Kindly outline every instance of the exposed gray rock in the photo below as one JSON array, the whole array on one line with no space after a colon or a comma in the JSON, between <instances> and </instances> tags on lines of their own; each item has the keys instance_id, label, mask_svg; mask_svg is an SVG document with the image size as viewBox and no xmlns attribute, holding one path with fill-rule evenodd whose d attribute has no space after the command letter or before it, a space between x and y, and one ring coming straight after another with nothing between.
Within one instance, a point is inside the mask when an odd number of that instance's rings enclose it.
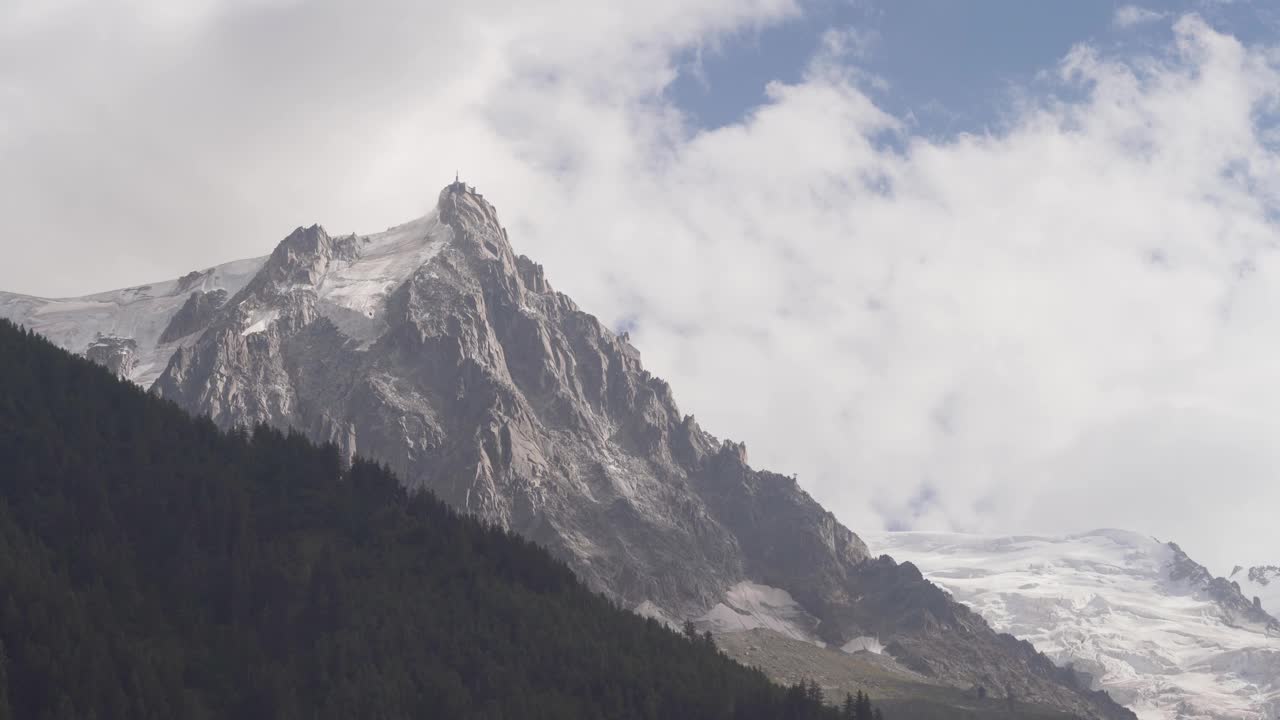
<instances>
[{"instance_id":1,"label":"exposed gray rock","mask_svg":"<svg viewBox=\"0 0 1280 720\"><path fill-rule=\"evenodd\" d=\"M1265 611L1257 596L1251 599L1244 594L1238 582L1215 576L1206 568L1193 560L1175 543L1171 542L1167 544L1175 554L1168 567L1169 580L1180 585L1187 591L1212 600L1221 611L1224 621L1231 625L1254 626L1270 634L1280 636L1280 622ZM1256 581L1256 577L1265 575L1265 568L1256 573L1257 567L1250 570L1250 580ZM1258 584L1266 586L1265 581Z\"/></svg>"},{"instance_id":2,"label":"exposed gray rock","mask_svg":"<svg viewBox=\"0 0 1280 720\"><path fill-rule=\"evenodd\" d=\"M1269 565L1265 566L1257 566L1249 568L1247 575L1250 581L1262 586L1268 586L1274 582L1280 582L1280 566Z\"/></svg>"},{"instance_id":3,"label":"exposed gray rock","mask_svg":"<svg viewBox=\"0 0 1280 720\"><path fill-rule=\"evenodd\" d=\"M122 338L117 336L99 334L84 351L85 358L105 367L119 377L128 377L133 368L136 361L138 347L136 342L130 338Z\"/></svg>"},{"instance_id":4,"label":"exposed gray rock","mask_svg":"<svg viewBox=\"0 0 1280 720\"><path fill-rule=\"evenodd\" d=\"M1272 617L1280 617L1280 565L1260 565L1247 568L1237 565L1232 571L1228 579L1235 583L1245 597L1251 598L1255 607L1271 614Z\"/></svg>"},{"instance_id":5,"label":"exposed gray rock","mask_svg":"<svg viewBox=\"0 0 1280 720\"><path fill-rule=\"evenodd\" d=\"M160 337L158 342L167 343L175 341L206 328L227 299L227 292L221 288L208 292L196 291L191 293L186 302L170 320Z\"/></svg>"}]
</instances>

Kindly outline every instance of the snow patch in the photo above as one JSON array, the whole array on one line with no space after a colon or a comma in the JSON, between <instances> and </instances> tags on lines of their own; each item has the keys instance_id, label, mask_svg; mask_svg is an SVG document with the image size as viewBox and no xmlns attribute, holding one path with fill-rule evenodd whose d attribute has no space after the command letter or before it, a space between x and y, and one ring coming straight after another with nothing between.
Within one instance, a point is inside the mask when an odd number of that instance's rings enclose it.
<instances>
[{"instance_id":1,"label":"snow patch","mask_svg":"<svg viewBox=\"0 0 1280 720\"><path fill-rule=\"evenodd\" d=\"M803 609L787 591L769 586L750 582L740 582L729 589L723 602L719 603L697 621L708 626L716 633L737 632L760 628L765 628L789 637L822 646L826 645L813 634L818 621Z\"/></svg>"},{"instance_id":2,"label":"snow patch","mask_svg":"<svg viewBox=\"0 0 1280 720\"><path fill-rule=\"evenodd\" d=\"M241 336L247 336L266 331L270 324L279 318L280 313L278 309L270 308L271 309L258 310L251 312L247 321L246 326L241 332Z\"/></svg>"},{"instance_id":3,"label":"snow patch","mask_svg":"<svg viewBox=\"0 0 1280 720\"><path fill-rule=\"evenodd\" d=\"M878 638L867 636L860 636L850 640L841 647L842 651L849 654L860 652L868 652L879 655L883 653L884 647Z\"/></svg>"},{"instance_id":4,"label":"snow patch","mask_svg":"<svg viewBox=\"0 0 1280 720\"><path fill-rule=\"evenodd\" d=\"M452 236L452 228L440 221L437 211L424 217L392 228L384 232L358 238L355 259L334 261L316 287L318 313L330 320L346 337L356 341L358 349L366 349L386 331L386 300L390 294L445 248Z\"/></svg>"}]
</instances>

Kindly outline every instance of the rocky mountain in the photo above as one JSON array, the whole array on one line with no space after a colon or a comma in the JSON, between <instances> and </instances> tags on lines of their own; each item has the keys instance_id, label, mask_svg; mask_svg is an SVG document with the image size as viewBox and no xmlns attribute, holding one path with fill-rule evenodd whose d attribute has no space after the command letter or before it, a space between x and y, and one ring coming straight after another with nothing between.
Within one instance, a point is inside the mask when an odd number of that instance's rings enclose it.
<instances>
[{"instance_id":1,"label":"rocky mountain","mask_svg":"<svg viewBox=\"0 0 1280 720\"><path fill-rule=\"evenodd\" d=\"M1103 688L1146 720L1202 719L1261 720L1280 716L1280 624L1243 593L1235 581L1216 577L1175 545L1126 531L1104 530L1070 537L995 537L940 533L882 533L868 538L872 547L918 565L928 578L989 620L999 630L1026 638L1060 664L1070 665L1096 688Z\"/></svg>"},{"instance_id":2,"label":"rocky mountain","mask_svg":"<svg viewBox=\"0 0 1280 720\"><path fill-rule=\"evenodd\" d=\"M1246 597L1252 599L1262 609L1274 616L1280 616L1280 565L1263 565L1246 568L1236 565L1227 579L1237 584L1241 593Z\"/></svg>"},{"instance_id":3,"label":"rocky mountain","mask_svg":"<svg viewBox=\"0 0 1280 720\"><path fill-rule=\"evenodd\" d=\"M744 445L718 440L678 410L668 383L644 370L637 349L550 286L540 265L514 253L492 205L466 184L446 186L429 215L378 234L333 236L318 226L296 229L265 259L242 261L165 283L71 301L0 295L0 314L36 329L68 349L83 353L108 334L134 358L117 371L224 427L262 423L299 428L314 439L334 443L348 459L358 454L382 461L413 488L428 488L454 506L535 540L562 558L589 584L628 608L676 622L689 617L719 631L772 623L795 637L854 652L873 639L896 664L934 682L984 688L1086 717L1133 717L1103 694L1080 687L1077 674L1058 667L1024 641L996 633L976 614L928 582L913 565L878 556L787 476L750 468Z\"/></svg>"}]
</instances>

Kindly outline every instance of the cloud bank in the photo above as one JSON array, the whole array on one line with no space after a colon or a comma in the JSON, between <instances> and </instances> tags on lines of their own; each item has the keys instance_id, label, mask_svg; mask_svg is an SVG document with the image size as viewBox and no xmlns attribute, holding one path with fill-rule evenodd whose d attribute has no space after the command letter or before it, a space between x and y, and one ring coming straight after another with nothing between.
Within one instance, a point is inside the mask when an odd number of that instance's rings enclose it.
<instances>
[{"instance_id":1,"label":"cloud bank","mask_svg":"<svg viewBox=\"0 0 1280 720\"><path fill-rule=\"evenodd\" d=\"M629 328L649 367L671 381L683 408L714 433L747 441L753 464L791 474L851 526L1047 533L1114 525L1176 540L1220 571L1233 562L1277 562L1280 452L1273 449L1280 384L1273 357L1280 347L1278 229L1277 50L1243 45L1192 15L1175 21L1172 45L1145 56L1111 56L1081 45L1054 67L1058 96L1028 95L1009 107L1000 131L941 139L914 135L909 124L877 107L851 48L859 29L834 29L821 41L801 82L770 85L765 102L739 123L699 131L665 97L680 54L785 21L805 9L785 0L550 4L374 2L357 10L347 3L259 0L230 3L64 2L21 2L0 13L0 209L8 221L0 288L44 294L74 294L166 277L236 257L263 254L295 225L320 221L332 231L373 231L424 212L456 167L496 203L517 248L544 263L553 282L607 322Z\"/></svg>"}]
</instances>

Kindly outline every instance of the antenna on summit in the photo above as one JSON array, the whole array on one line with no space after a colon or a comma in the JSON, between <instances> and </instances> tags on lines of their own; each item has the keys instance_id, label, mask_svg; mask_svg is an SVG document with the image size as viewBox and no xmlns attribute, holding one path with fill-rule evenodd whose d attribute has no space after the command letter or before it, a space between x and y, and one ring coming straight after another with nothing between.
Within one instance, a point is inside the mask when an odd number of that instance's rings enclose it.
<instances>
[{"instance_id":1,"label":"antenna on summit","mask_svg":"<svg viewBox=\"0 0 1280 720\"><path fill-rule=\"evenodd\" d=\"M455 171L455 182L449 186L449 190L454 193L460 193L464 194L469 193L475 193L475 188L468 186L460 180L460 173ZM478 198L483 196L477 194Z\"/></svg>"}]
</instances>

